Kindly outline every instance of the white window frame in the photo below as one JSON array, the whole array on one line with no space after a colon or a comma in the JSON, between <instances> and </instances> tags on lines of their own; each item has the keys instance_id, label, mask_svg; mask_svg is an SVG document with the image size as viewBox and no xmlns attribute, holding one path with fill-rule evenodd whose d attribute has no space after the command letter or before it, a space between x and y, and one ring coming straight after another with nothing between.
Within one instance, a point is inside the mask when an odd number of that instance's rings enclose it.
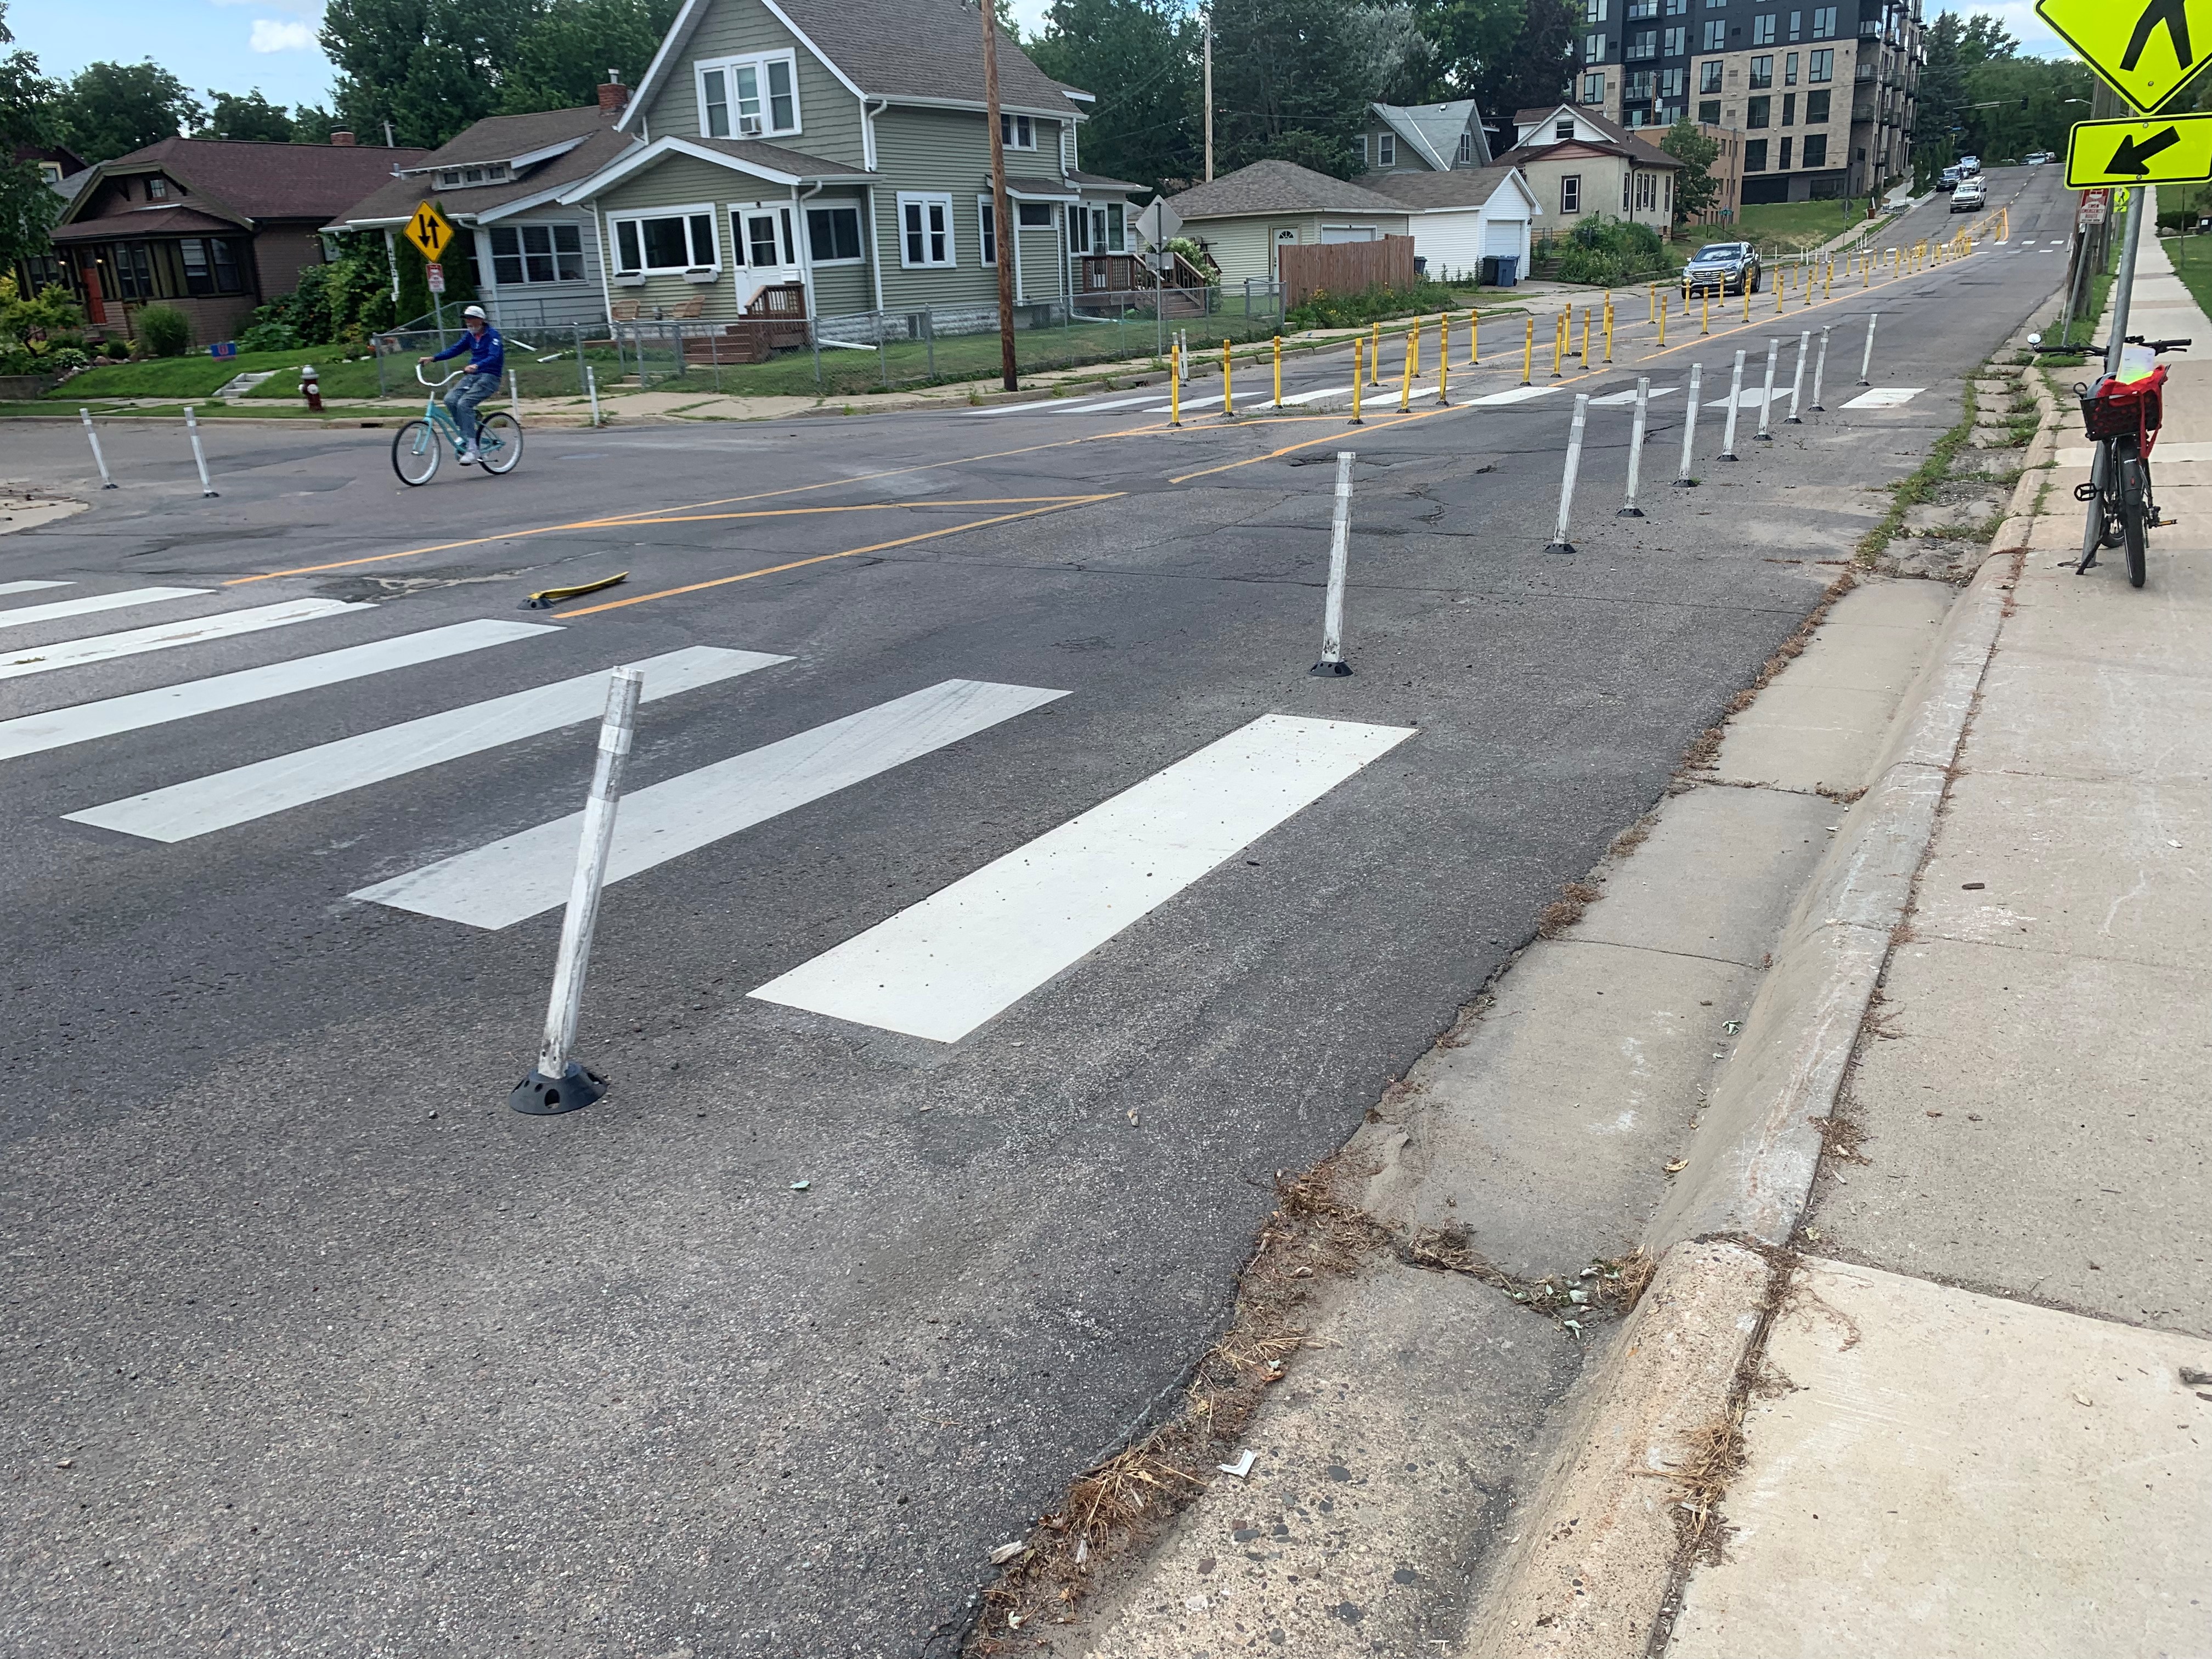
<instances>
[{"instance_id":1,"label":"white window frame","mask_svg":"<svg viewBox=\"0 0 2212 1659\"><path fill-rule=\"evenodd\" d=\"M1395 134L1385 132L1376 135L1376 157L1378 168L1395 166Z\"/></svg>"},{"instance_id":2,"label":"white window frame","mask_svg":"<svg viewBox=\"0 0 2212 1659\"><path fill-rule=\"evenodd\" d=\"M1472 132L1463 131L1459 136L1457 143L1456 159L1459 163L1470 163L1473 160Z\"/></svg>"},{"instance_id":3,"label":"white window frame","mask_svg":"<svg viewBox=\"0 0 2212 1659\"><path fill-rule=\"evenodd\" d=\"M1034 151L1036 148L1035 123L1032 117L1027 114L1002 111L1000 117L1002 133L1002 148Z\"/></svg>"},{"instance_id":4,"label":"white window frame","mask_svg":"<svg viewBox=\"0 0 2212 1659\"><path fill-rule=\"evenodd\" d=\"M897 246L902 270L948 269L957 267L957 232L952 209L952 196L947 192L900 191L896 199ZM927 253L928 209L933 204L943 210L945 257L940 260L926 258L917 262L908 258L907 210L910 204L920 206L923 211L924 252Z\"/></svg>"},{"instance_id":5,"label":"white window frame","mask_svg":"<svg viewBox=\"0 0 2212 1659\"><path fill-rule=\"evenodd\" d=\"M996 262L996 232L994 198L990 194L979 193L975 198L978 210L978 237L979 264L985 268L994 268ZM903 210L902 210L902 234L903 238ZM902 257L905 250L902 243Z\"/></svg>"},{"instance_id":6,"label":"white window frame","mask_svg":"<svg viewBox=\"0 0 2212 1659\"><path fill-rule=\"evenodd\" d=\"M816 213L848 213L853 216L855 229L856 252L849 257L824 258L813 252L811 226L803 215L800 223L800 234L805 237L810 267L817 270L828 266L858 265L866 263L867 243L866 228L860 205L855 203L815 203L805 205L805 216Z\"/></svg>"},{"instance_id":7,"label":"white window frame","mask_svg":"<svg viewBox=\"0 0 2212 1659\"><path fill-rule=\"evenodd\" d=\"M801 263L796 240L798 230L791 216L791 205L787 200L731 204L727 210L732 234L734 269L754 270L779 270L799 268ZM755 216L769 216L774 222L780 257L770 264L754 264L751 260L751 247L744 220Z\"/></svg>"},{"instance_id":8,"label":"white window frame","mask_svg":"<svg viewBox=\"0 0 2212 1659\"><path fill-rule=\"evenodd\" d=\"M1579 173L1562 175L1559 181L1560 204L1559 210L1562 215L1578 214L1582 211L1581 200L1581 189L1582 179Z\"/></svg>"},{"instance_id":9,"label":"white window frame","mask_svg":"<svg viewBox=\"0 0 2212 1659\"><path fill-rule=\"evenodd\" d=\"M723 267L719 240L722 212L712 203L636 210L607 216L611 268L619 276L682 274L696 270L710 270L719 273ZM711 263L659 267L644 264L643 222L675 217L684 222L687 252L695 255L697 251L691 241L693 218L705 216L713 226L717 242ZM627 270L621 265L621 227L625 224L636 225L641 264L634 270Z\"/></svg>"},{"instance_id":10,"label":"white window frame","mask_svg":"<svg viewBox=\"0 0 2212 1659\"><path fill-rule=\"evenodd\" d=\"M738 139L795 136L804 130L795 51L785 50L696 60L693 64L698 132L704 137ZM769 66L778 64L785 65L790 78L791 124L777 125L775 118L775 98L769 87ZM736 82L738 70L749 68L754 70L759 131L746 132ZM711 131L706 78L711 71L723 75L724 106L729 131L718 135Z\"/></svg>"},{"instance_id":11,"label":"white window frame","mask_svg":"<svg viewBox=\"0 0 2212 1659\"><path fill-rule=\"evenodd\" d=\"M524 288L552 286L588 281L581 222L568 220L501 223L486 228L486 240L489 246L495 287ZM577 276L565 278L559 274L563 252L558 246L558 230L574 231L578 246L574 251ZM542 281L530 276L530 261L533 258L550 259L554 276ZM549 247L541 254L527 248L527 231L544 231ZM497 273L501 260L514 260L521 272L512 283ZM502 233L513 236L515 246L514 253L501 253L498 245Z\"/></svg>"}]
</instances>

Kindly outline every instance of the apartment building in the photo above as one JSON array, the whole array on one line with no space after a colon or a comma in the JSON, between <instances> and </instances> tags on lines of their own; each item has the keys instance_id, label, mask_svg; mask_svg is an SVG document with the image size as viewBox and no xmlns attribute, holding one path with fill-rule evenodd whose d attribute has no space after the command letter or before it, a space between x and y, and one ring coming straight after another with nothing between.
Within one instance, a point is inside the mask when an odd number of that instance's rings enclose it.
<instances>
[{"instance_id":1,"label":"apartment building","mask_svg":"<svg viewBox=\"0 0 2212 1659\"><path fill-rule=\"evenodd\" d=\"M1920 70L1924 58L1920 0L1839 0L1835 5L1790 5L1777 0L1582 0L1584 25L1571 95L1631 130L1689 118L1741 138L1742 201L1750 203L1832 198L1869 191L1909 171Z\"/></svg>"}]
</instances>

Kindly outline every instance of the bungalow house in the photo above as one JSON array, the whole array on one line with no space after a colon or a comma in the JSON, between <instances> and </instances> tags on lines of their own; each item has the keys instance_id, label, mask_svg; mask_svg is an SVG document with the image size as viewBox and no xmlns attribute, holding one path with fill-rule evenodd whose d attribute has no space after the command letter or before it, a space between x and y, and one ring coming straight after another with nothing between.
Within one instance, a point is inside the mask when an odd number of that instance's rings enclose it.
<instances>
[{"instance_id":1,"label":"bungalow house","mask_svg":"<svg viewBox=\"0 0 2212 1659\"><path fill-rule=\"evenodd\" d=\"M601 87L594 106L482 118L433 152L418 158L349 209L329 229L381 232L388 246L422 201L433 201L459 234L449 258L465 266L480 301L501 329L602 323L607 315L596 216L562 203L562 193L641 144L614 125L628 104L629 88L613 82Z\"/></svg>"},{"instance_id":2,"label":"bungalow house","mask_svg":"<svg viewBox=\"0 0 2212 1659\"><path fill-rule=\"evenodd\" d=\"M325 258L320 228L382 181L424 156L420 149L357 147L343 131L327 146L172 137L89 168L50 234L64 282L83 304L94 334L131 337L136 312L156 301L184 312L201 342L220 341L235 331L265 300L293 290L301 270Z\"/></svg>"},{"instance_id":3,"label":"bungalow house","mask_svg":"<svg viewBox=\"0 0 2212 1659\"><path fill-rule=\"evenodd\" d=\"M73 151L60 145L24 143L15 145L11 157L15 164L31 164L42 181L64 204L74 196L88 165ZM51 250L18 257L12 273L21 292L28 295L64 281L58 259Z\"/></svg>"},{"instance_id":4,"label":"bungalow house","mask_svg":"<svg viewBox=\"0 0 2212 1659\"><path fill-rule=\"evenodd\" d=\"M799 293L809 316L935 311L939 330L985 325L996 310L996 244L978 14L958 0L686 0L615 127L623 147L558 193L558 206L588 216L593 230L593 276L611 313L730 319ZM1091 95L1051 80L1002 34L997 54L1017 303L1055 308L1073 299L1081 257L1129 248L1131 185L1081 172L1077 130Z\"/></svg>"},{"instance_id":5,"label":"bungalow house","mask_svg":"<svg viewBox=\"0 0 2212 1659\"><path fill-rule=\"evenodd\" d=\"M1486 167L1492 164L1492 147L1473 99L1416 106L1396 106L1376 102L1370 105L1367 125L1362 139L1364 163L1370 176L1400 172L1434 172Z\"/></svg>"},{"instance_id":6,"label":"bungalow house","mask_svg":"<svg viewBox=\"0 0 2212 1659\"><path fill-rule=\"evenodd\" d=\"M1510 256L1522 276L1528 273L1533 226L1539 205L1534 189L1516 166L1501 165L1437 171L1400 171L1364 178L1364 185L1396 203L1407 213L1416 254L1430 275L1439 277L1480 272L1485 257Z\"/></svg>"},{"instance_id":7,"label":"bungalow house","mask_svg":"<svg viewBox=\"0 0 2212 1659\"><path fill-rule=\"evenodd\" d=\"M1181 234L1194 239L1218 269L1224 286L1278 279L1277 249L1286 245L1370 240L1409 234L1409 209L1389 196L1279 160L1260 161L1168 199L1184 222Z\"/></svg>"},{"instance_id":8,"label":"bungalow house","mask_svg":"<svg viewBox=\"0 0 2212 1659\"><path fill-rule=\"evenodd\" d=\"M1587 108L1564 103L1551 108L1521 109L1515 117L1520 142L1498 160L1522 169L1540 204L1539 234L1559 235L1592 215L1644 223L1665 236L1674 218L1674 180L1682 164L1646 140Z\"/></svg>"}]
</instances>

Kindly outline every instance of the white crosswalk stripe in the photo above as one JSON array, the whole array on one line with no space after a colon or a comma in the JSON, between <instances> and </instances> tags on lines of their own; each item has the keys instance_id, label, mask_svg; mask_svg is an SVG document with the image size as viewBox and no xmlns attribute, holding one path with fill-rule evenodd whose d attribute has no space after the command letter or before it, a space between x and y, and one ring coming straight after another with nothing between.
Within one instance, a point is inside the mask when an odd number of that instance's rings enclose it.
<instances>
[{"instance_id":1,"label":"white crosswalk stripe","mask_svg":"<svg viewBox=\"0 0 2212 1659\"><path fill-rule=\"evenodd\" d=\"M1546 385L1517 386L1469 400L1472 406L1489 407L1510 405L1553 394L1561 389L1557 386Z\"/></svg>"},{"instance_id":2,"label":"white crosswalk stripe","mask_svg":"<svg viewBox=\"0 0 2212 1659\"><path fill-rule=\"evenodd\" d=\"M70 707L0 721L0 761L312 690L559 630L553 625L500 620L477 620Z\"/></svg>"},{"instance_id":3,"label":"white crosswalk stripe","mask_svg":"<svg viewBox=\"0 0 2212 1659\"><path fill-rule=\"evenodd\" d=\"M152 840L174 843L591 720L604 708L608 676L598 672L395 725L64 815L68 819ZM642 698L647 703L791 659L787 657L695 646L638 663L646 678Z\"/></svg>"},{"instance_id":4,"label":"white crosswalk stripe","mask_svg":"<svg viewBox=\"0 0 2212 1659\"><path fill-rule=\"evenodd\" d=\"M764 1000L939 1042L958 1041L1408 738L1413 730L1267 714L750 994Z\"/></svg>"},{"instance_id":5,"label":"white crosswalk stripe","mask_svg":"<svg viewBox=\"0 0 2212 1659\"><path fill-rule=\"evenodd\" d=\"M82 596L70 599L0 610L0 628L11 628L206 594L208 589L156 586Z\"/></svg>"},{"instance_id":6,"label":"white crosswalk stripe","mask_svg":"<svg viewBox=\"0 0 2212 1659\"><path fill-rule=\"evenodd\" d=\"M1067 696L1063 690L952 679L623 796L618 812L607 881L615 884ZM568 895L583 817L580 811L355 892L349 896L489 930L502 928L562 904Z\"/></svg>"},{"instance_id":7,"label":"white crosswalk stripe","mask_svg":"<svg viewBox=\"0 0 2212 1659\"><path fill-rule=\"evenodd\" d=\"M52 589L74 585L67 581L40 580L21 580L0 583L0 595Z\"/></svg>"},{"instance_id":8,"label":"white crosswalk stripe","mask_svg":"<svg viewBox=\"0 0 2212 1659\"><path fill-rule=\"evenodd\" d=\"M242 635L374 607L371 604L319 599L303 599L26 649L15 655L0 655L0 680Z\"/></svg>"},{"instance_id":9,"label":"white crosswalk stripe","mask_svg":"<svg viewBox=\"0 0 2212 1659\"><path fill-rule=\"evenodd\" d=\"M1632 388L1627 391L1592 398L1591 406L1621 406L1632 405L1636 398L1636 392ZM1671 386L1655 386L1649 389L1648 398L1653 401L1677 392L1679 387Z\"/></svg>"}]
</instances>

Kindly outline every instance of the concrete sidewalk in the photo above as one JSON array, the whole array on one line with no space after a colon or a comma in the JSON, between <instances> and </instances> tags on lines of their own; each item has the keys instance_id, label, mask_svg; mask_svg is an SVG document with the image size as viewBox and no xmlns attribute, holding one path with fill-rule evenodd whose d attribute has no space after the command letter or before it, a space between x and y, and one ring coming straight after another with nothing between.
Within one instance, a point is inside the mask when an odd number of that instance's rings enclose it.
<instances>
[{"instance_id":1,"label":"concrete sidewalk","mask_svg":"<svg viewBox=\"0 0 2212 1659\"><path fill-rule=\"evenodd\" d=\"M2059 448L2025 550L1983 569L2010 589L1936 828L1838 1101L1811 1210L1769 1289L1772 1322L1741 1405L1742 1468L1727 1486L1715 1556L1684 1586L1668 1652L1690 1659L1747 1655L2177 1655L2212 1653L2212 1251L2203 1224L2212 1197L2212 1025L2205 1012L2212 969L2212 362L2173 366L2155 472L2169 527L2152 537L2148 586L2130 590L2119 552L2076 576L2087 454L2070 402L2059 404ZM2147 238L2129 331L2212 342L2212 326Z\"/></svg>"}]
</instances>

